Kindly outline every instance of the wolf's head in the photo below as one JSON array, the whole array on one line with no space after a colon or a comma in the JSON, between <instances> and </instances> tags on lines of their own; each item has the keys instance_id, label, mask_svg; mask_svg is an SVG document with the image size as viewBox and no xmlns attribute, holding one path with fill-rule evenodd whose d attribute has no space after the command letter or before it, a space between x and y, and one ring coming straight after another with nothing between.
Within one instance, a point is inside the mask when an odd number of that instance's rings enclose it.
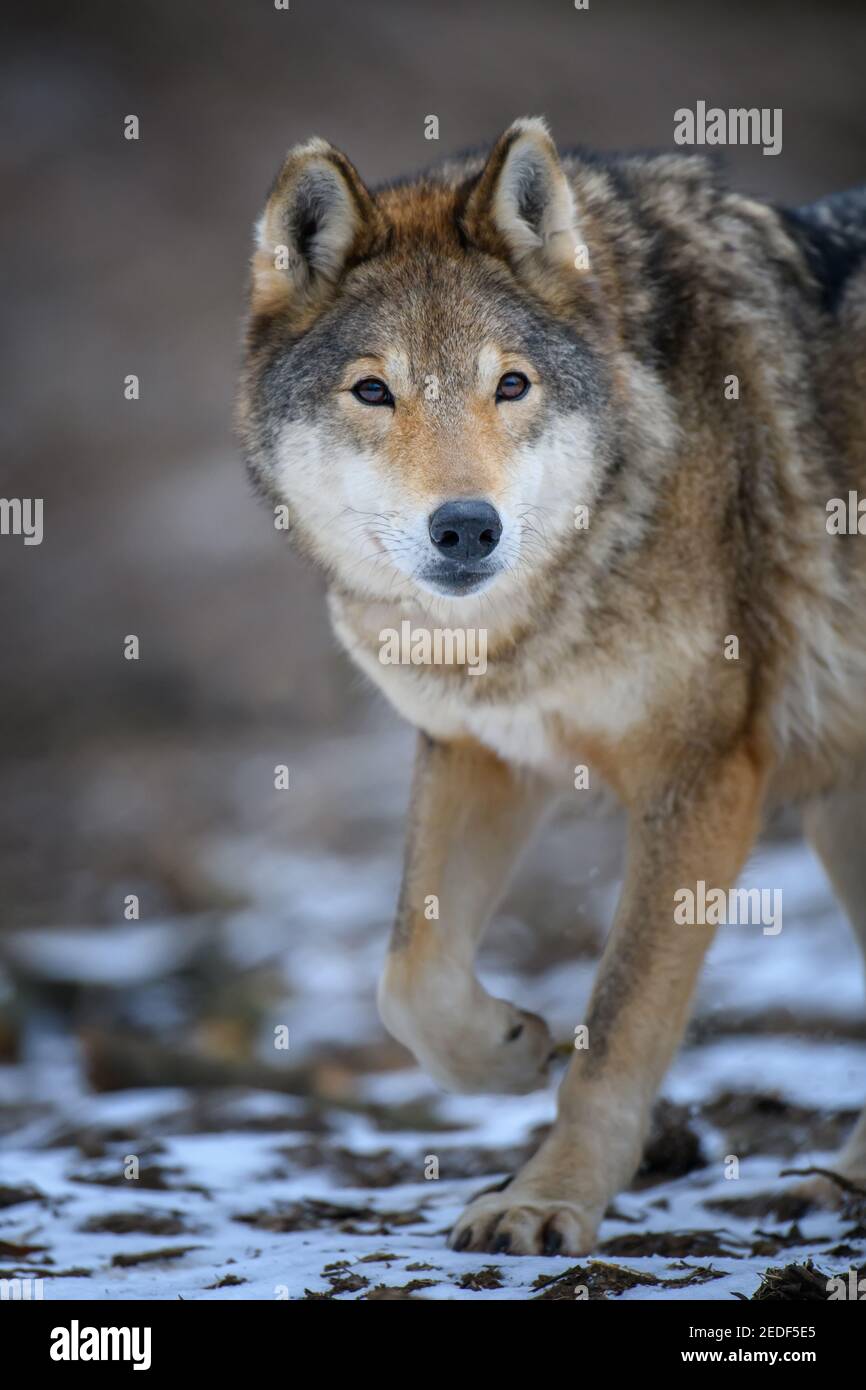
<instances>
[{"instance_id":1,"label":"wolf's head","mask_svg":"<svg viewBox=\"0 0 866 1390\"><path fill-rule=\"evenodd\" d=\"M318 138L289 152L257 227L240 423L250 469L272 501L287 504L293 532L340 586L356 594L397 601L433 594L450 603L497 586L525 585L575 538L575 509L591 509L611 464L607 427L616 377L616 335L593 262L588 210L580 208L542 120L526 119L511 125L488 156L443 165L434 173L371 194L345 156Z\"/></svg>"}]
</instances>

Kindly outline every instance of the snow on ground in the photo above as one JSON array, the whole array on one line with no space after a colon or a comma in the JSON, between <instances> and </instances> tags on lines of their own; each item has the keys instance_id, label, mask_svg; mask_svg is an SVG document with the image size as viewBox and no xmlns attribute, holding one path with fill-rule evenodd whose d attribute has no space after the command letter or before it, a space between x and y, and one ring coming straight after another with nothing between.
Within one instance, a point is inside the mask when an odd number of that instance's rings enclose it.
<instances>
[{"instance_id":1,"label":"snow on ground","mask_svg":"<svg viewBox=\"0 0 866 1390\"><path fill-rule=\"evenodd\" d=\"M554 1088L524 1098L444 1096L412 1066L366 1071L323 1097L281 1095L245 1088L206 1095L164 1086L90 1095L60 1041L42 1029L25 1065L0 1069L0 1115L6 1135L0 1158L0 1268L3 1277L42 1277L45 1299L233 1299L413 1297L421 1299L506 1299L573 1295L576 1284L622 1299L715 1299L754 1294L766 1269L812 1259L825 1274L842 1273L866 1260L864 1215L778 1210L766 1198L790 1187L779 1168L832 1163L832 1149L866 1096L862 979L859 956L815 864L799 842L782 842L763 851L743 882L783 887L784 926L774 937L754 925L721 927L701 984L694 1027L666 1082L662 1147L635 1188L615 1199L591 1258L524 1258L449 1252L445 1235L470 1195L512 1173L554 1113ZM223 948L241 969L279 957L293 1001L277 1015L289 1023L293 1064L330 1044L383 1045L372 994L385 942L368 928L394 887L393 859L260 855L247 845L219 846L221 861L236 881L243 864L256 897L219 926ZM483 971L489 985L546 1014L558 1037L568 1038L581 1018L593 975L589 960L551 964L522 978L494 950ZM120 977L142 973L140 929L135 929ZM65 979L74 965L34 934L29 950L46 951ZM286 953L287 883L292 915L308 928ZM126 1155L138 1155L139 1178L123 1177ZM777 1023L783 1010L793 1010L802 1026ZM739 1176L725 1176L729 1155L739 1158ZM279 898L285 911L277 925L272 907Z\"/></svg>"}]
</instances>

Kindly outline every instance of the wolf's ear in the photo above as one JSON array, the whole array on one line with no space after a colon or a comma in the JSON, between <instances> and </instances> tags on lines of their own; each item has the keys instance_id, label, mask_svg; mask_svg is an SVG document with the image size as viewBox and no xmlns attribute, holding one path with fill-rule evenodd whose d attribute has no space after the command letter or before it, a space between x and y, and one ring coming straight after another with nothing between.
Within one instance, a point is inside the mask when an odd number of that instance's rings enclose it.
<instances>
[{"instance_id":1,"label":"wolf's ear","mask_svg":"<svg viewBox=\"0 0 866 1390\"><path fill-rule=\"evenodd\" d=\"M540 118L523 118L513 123L498 140L467 202L463 219L464 230L476 245L517 265L529 258L543 266L574 267L578 235L575 199L544 121Z\"/></svg>"},{"instance_id":2,"label":"wolf's ear","mask_svg":"<svg viewBox=\"0 0 866 1390\"><path fill-rule=\"evenodd\" d=\"M369 255L384 232L384 220L350 161L326 141L316 138L290 151L273 186L257 228L257 243L252 262L252 312L271 313L290 307L305 309L324 300L350 263Z\"/></svg>"}]
</instances>

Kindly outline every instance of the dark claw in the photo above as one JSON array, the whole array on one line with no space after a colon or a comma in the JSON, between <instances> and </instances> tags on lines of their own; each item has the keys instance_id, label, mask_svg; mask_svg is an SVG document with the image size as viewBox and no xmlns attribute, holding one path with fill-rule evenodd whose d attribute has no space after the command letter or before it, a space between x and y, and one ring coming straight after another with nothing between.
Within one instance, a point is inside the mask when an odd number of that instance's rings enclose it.
<instances>
[{"instance_id":1,"label":"dark claw","mask_svg":"<svg viewBox=\"0 0 866 1390\"><path fill-rule=\"evenodd\" d=\"M558 1254L562 1248L563 1240L562 1234L558 1231L554 1230L549 1230L545 1233L543 1245L543 1254L550 1256Z\"/></svg>"},{"instance_id":2,"label":"dark claw","mask_svg":"<svg viewBox=\"0 0 866 1390\"><path fill-rule=\"evenodd\" d=\"M472 1227L465 1229L458 1238L454 1248L457 1251L465 1250L470 1243L472 1238Z\"/></svg>"},{"instance_id":3,"label":"dark claw","mask_svg":"<svg viewBox=\"0 0 866 1390\"><path fill-rule=\"evenodd\" d=\"M497 1236L492 1247L494 1253L509 1253L511 1245L511 1238L507 1232Z\"/></svg>"}]
</instances>

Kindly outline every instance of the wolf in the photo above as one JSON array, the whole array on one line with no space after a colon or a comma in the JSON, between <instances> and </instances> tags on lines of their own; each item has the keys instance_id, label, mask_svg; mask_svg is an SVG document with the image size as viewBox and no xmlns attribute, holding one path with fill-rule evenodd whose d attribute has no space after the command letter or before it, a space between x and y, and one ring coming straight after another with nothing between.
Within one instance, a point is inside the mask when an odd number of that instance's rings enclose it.
<instances>
[{"instance_id":1,"label":"wolf","mask_svg":"<svg viewBox=\"0 0 866 1390\"><path fill-rule=\"evenodd\" d=\"M829 504L866 486L866 189L793 210L728 190L713 164L693 155L559 155L543 119L520 118L489 148L370 192L346 156L319 137L290 150L257 225L238 416L241 442L254 483L275 507L288 507L294 539L326 576L332 625L349 656L418 732L401 895L378 998L382 1021L442 1086L461 1092L526 1092L545 1083L553 1042L541 1018L486 992L474 973L474 953L520 851L580 765L625 808L628 828L624 885L585 1017L588 1046L574 1052L560 1088L556 1122L534 1157L503 1189L476 1197L449 1236L454 1249L579 1255L591 1250L605 1207L639 1165L654 1096L685 1029L692 991L714 928L674 921L674 895L699 883L729 891L773 808L799 802L808 834L866 950L866 539L827 527ZM459 664L380 661L381 634L409 622L414 633L462 627L486 632L487 666L482 678ZM834 1166L851 1183L866 1180L866 1111Z\"/></svg>"}]
</instances>

